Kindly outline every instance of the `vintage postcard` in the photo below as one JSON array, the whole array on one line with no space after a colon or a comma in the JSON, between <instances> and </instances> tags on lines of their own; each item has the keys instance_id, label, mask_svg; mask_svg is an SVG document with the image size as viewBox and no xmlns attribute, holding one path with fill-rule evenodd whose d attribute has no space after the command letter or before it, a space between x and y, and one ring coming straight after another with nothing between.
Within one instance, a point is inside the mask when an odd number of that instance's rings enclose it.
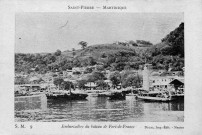
<instances>
[{"instance_id":1,"label":"vintage postcard","mask_svg":"<svg viewBox=\"0 0 202 135\"><path fill-rule=\"evenodd\" d=\"M32 2L30 1L0 2L6 6L1 9L6 14L2 14L3 48L1 62L2 68L1 77L2 88L1 92L2 108L2 118L0 134L194 134L199 135L202 131L197 127L202 123L199 121L200 117L201 108L199 104L200 100L196 93L200 86L199 80L201 74L195 72L193 67L195 63L200 69L200 65L194 57L199 56L197 50L192 51L189 45L192 38L198 43L196 33L199 32L195 27L199 25L202 20L199 14L202 4L201 2L197 1L190 3L186 1L129 1L84 1L40 1ZM196 125L191 125L192 121Z\"/></svg>"}]
</instances>

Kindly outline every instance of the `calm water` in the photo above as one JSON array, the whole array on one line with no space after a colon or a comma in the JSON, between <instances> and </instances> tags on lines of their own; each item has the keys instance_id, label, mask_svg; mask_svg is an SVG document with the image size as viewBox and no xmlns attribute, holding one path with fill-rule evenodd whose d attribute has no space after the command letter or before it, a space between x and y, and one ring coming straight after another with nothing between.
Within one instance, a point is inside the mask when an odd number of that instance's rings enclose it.
<instances>
[{"instance_id":1,"label":"calm water","mask_svg":"<svg viewBox=\"0 0 202 135\"><path fill-rule=\"evenodd\" d=\"M71 122L90 121L94 122L103 121L107 121L138 122L148 122L157 121L161 122L166 121L166 122L173 121L184 121L184 102L182 101L166 103L156 102L145 102L137 99L131 96L132 97L126 97L126 100L109 100L105 97L88 97L87 100L81 101L64 101L48 100L48 107L47 111L41 112L28 113L24 112L20 114L16 115L17 121L46 121L57 122L61 121L66 122L70 121Z\"/></svg>"}]
</instances>

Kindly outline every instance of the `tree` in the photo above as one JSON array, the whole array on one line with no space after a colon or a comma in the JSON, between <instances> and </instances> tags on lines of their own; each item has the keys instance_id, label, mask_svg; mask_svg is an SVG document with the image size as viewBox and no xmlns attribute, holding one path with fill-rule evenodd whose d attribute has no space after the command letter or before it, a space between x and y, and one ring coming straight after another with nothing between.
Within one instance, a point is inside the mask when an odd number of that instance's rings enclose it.
<instances>
[{"instance_id":1,"label":"tree","mask_svg":"<svg viewBox=\"0 0 202 135\"><path fill-rule=\"evenodd\" d=\"M45 81L41 78L40 77L37 81L37 83L40 83Z\"/></svg>"},{"instance_id":2,"label":"tree","mask_svg":"<svg viewBox=\"0 0 202 135\"><path fill-rule=\"evenodd\" d=\"M79 80L78 79L77 84L79 88L80 89L84 89L85 88L85 84L88 82L85 80Z\"/></svg>"},{"instance_id":3,"label":"tree","mask_svg":"<svg viewBox=\"0 0 202 135\"><path fill-rule=\"evenodd\" d=\"M101 72L97 71L94 71L91 76L91 80L95 81L102 80L106 79L105 75Z\"/></svg>"},{"instance_id":4,"label":"tree","mask_svg":"<svg viewBox=\"0 0 202 135\"><path fill-rule=\"evenodd\" d=\"M15 84L25 84L29 83L28 79L26 78L20 77L16 77L15 80Z\"/></svg>"},{"instance_id":5,"label":"tree","mask_svg":"<svg viewBox=\"0 0 202 135\"><path fill-rule=\"evenodd\" d=\"M121 76L119 72L117 71L113 72L111 75L110 73L110 77L109 77L111 81L113 86L117 86L121 81Z\"/></svg>"},{"instance_id":6,"label":"tree","mask_svg":"<svg viewBox=\"0 0 202 135\"><path fill-rule=\"evenodd\" d=\"M103 81L105 80L100 80L96 81L97 86L101 89L105 89L108 88L108 84L105 82Z\"/></svg>"},{"instance_id":7,"label":"tree","mask_svg":"<svg viewBox=\"0 0 202 135\"><path fill-rule=\"evenodd\" d=\"M145 45L150 46L148 45L153 45L151 42L142 40L136 40L137 45L138 44Z\"/></svg>"},{"instance_id":8,"label":"tree","mask_svg":"<svg viewBox=\"0 0 202 135\"><path fill-rule=\"evenodd\" d=\"M87 60L88 65L90 65L91 66L96 64L96 62L94 58L93 57L89 57Z\"/></svg>"},{"instance_id":9,"label":"tree","mask_svg":"<svg viewBox=\"0 0 202 135\"><path fill-rule=\"evenodd\" d=\"M101 58L106 58L107 56L104 52L101 56Z\"/></svg>"},{"instance_id":10,"label":"tree","mask_svg":"<svg viewBox=\"0 0 202 135\"><path fill-rule=\"evenodd\" d=\"M131 40L127 43L130 44L133 46L138 46L138 45L135 41Z\"/></svg>"},{"instance_id":11,"label":"tree","mask_svg":"<svg viewBox=\"0 0 202 135\"><path fill-rule=\"evenodd\" d=\"M55 53L56 56L60 56L61 55L61 51L58 49Z\"/></svg>"},{"instance_id":12,"label":"tree","mask_svg":"<svg viewBox=\"0 0 202 135\"><path fill-rule=\"evenodd\" d=\"M73 67L77 67L81 66L81 63L79 59L77 58L75 58L72 63L73 63Z\"/></svg>"},{"instance_id":13,"label":"tree","mask_svg":"<svg viewBox=\"0 0 202 135\"><path fill-rule=\"evenodd\" d=\"M120 74L121 76L121 82L122 82L131 74L136 74L132 71L130 70L126 70L124 71Z\"/></svg>"},{"instance_id":14,"label":"tree","mask_svg":"<svg viewBox=\"0 0 202 135\"><path fill-rule=\"evenodd\" d=\"M57 87L59 87L60 90L61 85L64 81L62 78L55 78L53 82Z\"/></svg>"},{"instance_id":15,"label":"tree","mask_svg":"<svg viewBox=\"0 0 202 135\"><path fill-rule=\"evenodd\" d=\"M61 84L61 88L65 90L75 89L74 88L74 84L72 82L68 81L63 81Z\"/></svg>"},{"instance_id":16,"label":"tree","mask_svg":"<svg viewBox=\"0 0 202 135\"><path fill-rule=\"evenodd\" d=\"M139 75L129 74L122 82L122 86L125 87L135 86L136 87L140 87L141 83L141 79Z\"/></svg>"},{"instance_id":17,"label":"tree","mask_svg":"<svg viewBox=\"0 0 202 135\"><path fill-rule=\"evenodd\" d=\"M86 68L84 72L85 74L92 73L93 72L93 68L87 67L89 68Z\"/></svg>"},{"instance_id":18,"label":"tree","mask_svg":"<svg viewBox=\"0 0 202 135\"><path fill-rule=\"evenodd\" d=\"M75 48L72 48L72 53L74 59L75 54L76 56Z\"/></svg>"},{"instance_id":19,"label":"tree","mask_svg":"<svg viewBox=\"0 0 202 135\"><path fill-rule=\"evenodd\" d=\"M83 48L81 49L85 49L86 48L88 43L84 41L81 41L77 44L79 45Z\"/></svg>"},{"instance_id":20,"label":"tree","mask_svg":"<svg viewBox=\"0 0 202 135\"><path fill-rule=\"evenodd\" d=\"M168 44L171 48L167 48L169 49L169 55L181 55L179 56L184 57L184 23L181 23L175 30L170 32L166 37L161 40L163 42ZM165 50L164 51L165 53Z\"/></svg>"},{"instance_id":21,"label":"tree","mask_svg":"<svg viewBox=\"0 0 202 135\"><path fill-rule=\"evenodd\" d=\"M97 65L96 68L97 71L104 71L105 70L103 65Z\"/></svg>"},{"instance_id":22,"label":"tree","mask_svg":"<svg viewBox=\"0 0 202 135\"><path fill-rule=\"evenodd\" d=\"M152 61L152 53L148 51L144 51L146 52L141 52L140 55L142 59L144 62L144 63L148 63L151 59Z\"/></svg>"}]
</instances>

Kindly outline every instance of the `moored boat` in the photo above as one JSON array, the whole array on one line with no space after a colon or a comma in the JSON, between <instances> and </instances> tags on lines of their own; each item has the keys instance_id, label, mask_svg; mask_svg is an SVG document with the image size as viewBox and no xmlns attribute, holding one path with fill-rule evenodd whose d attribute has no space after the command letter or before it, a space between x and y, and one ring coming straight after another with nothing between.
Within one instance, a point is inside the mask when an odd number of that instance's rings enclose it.
<instances>
[{"instance_id":1,"label":"moored boat","mask_svg":"<svg viewBox=\"0 0 202 135\"><path fill-rule=\"evenodd\" d=\"M138 94L137 98L138 96L138 100L139 99L147 101L157 101L166 102L175 100L176 98L168 92L166 91L149 91L151 92L147 92Z\"/></svg>"},{"instance_id":2,"label":"moored boat","mask_svg":"<svg viewBox=\"0 0 202 135\"><path fill-rule=\"evenodd\" d=\"M110 100L124 100L126 97L126 93L125 95L122 91L116 90L112 90L106 95L108 96Z\"/></svg>"},{"instance_id":3,"label":"moored boat","mask_svg":"<svg viewBox=\"0 0 202 135\"><path fill-rule=\"evenodd\" d=\"M80 100L87 99L85 98L89 95L88 94L81 92L75 92L63 90L55 90L53 91L49 91L46 95L48 100L49 99L58 99L73 100Z\"/></svg>"}]
</instances>

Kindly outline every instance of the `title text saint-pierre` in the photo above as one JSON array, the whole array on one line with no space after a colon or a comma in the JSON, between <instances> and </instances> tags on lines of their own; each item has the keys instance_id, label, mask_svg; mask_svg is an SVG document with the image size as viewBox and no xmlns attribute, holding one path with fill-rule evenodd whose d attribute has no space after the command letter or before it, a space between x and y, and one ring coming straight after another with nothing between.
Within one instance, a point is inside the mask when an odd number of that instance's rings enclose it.
<instances>
[{"instance_id":1,"label":"title text saint-pierre","mask_svg":"<svg viewBox=\"0 0 202 135\"><path fill-rule=\"evenodd\" d=\"M68 5L68 10L79 10L77 9L86 10L100 9L107 10L125 10L128 8L125 6L105 6L107 5L99 6L91 6L79 5L75 6L71 5Z\"/></svg>"}]
</instances>

